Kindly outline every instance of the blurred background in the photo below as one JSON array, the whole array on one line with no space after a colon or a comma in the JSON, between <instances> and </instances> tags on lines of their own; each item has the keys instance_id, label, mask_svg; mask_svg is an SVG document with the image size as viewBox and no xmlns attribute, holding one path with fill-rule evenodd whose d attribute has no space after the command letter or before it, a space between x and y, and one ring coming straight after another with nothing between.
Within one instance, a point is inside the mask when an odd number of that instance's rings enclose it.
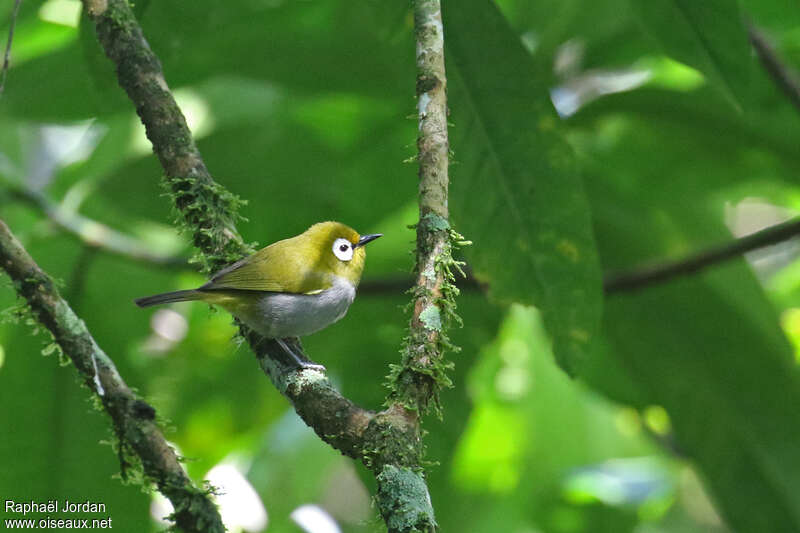
<instances>
[{"instance_id":1,"label":"blurred background","mask_svg":"<svg viewBox=\"0 0 800 533\"><path fill-rule=\"evenodd\" d=\"M457 300L464 327L452 331L455 387L443 393L444 419L425 419L429 488L442 531L539 533L626 532L648 533L800 530L796 347L800 339L800 267L797 244L789 241L687 279L605 299L602 325L578 379L571 379L556 365L539 312L523 297L496 297L469 286ZM227 313L188 303L143 310L132 305L135 297L202 284L204 278L185 262L193 250L172 223L174 215L160 183L162 173L137 119L76 0L22 1L0 113L0 215L60 288L130 386L154 406L191 476L219 487L221 512L230 531L331 533L381 530L371 474L320 441L264 377L248 348L234 341L235 330ZM386 236L369 248L363 288L345 319L303 342L344 394L367 408L381 409L388 365L398 361L409 298L394 282L410 279L417 206L413 20L407 1L245 0L236 3L139 0L133 6L215 179L247 201L239 227L246 240L264 245L301 232L314 222L331 219ZM533 129L544 122L567 138L579 164L603 271L607 274L681 256L792 218L800 204L799 112L775 85L748 44L745 21L755 24L791 69L800 63L800 6L786 0L757 0L704 2L703 27L669 19L680 2L621 0L497 0L505 26L486 24L492 2L444 2L444 9L463 9L470 24L445 20L445 38L524 50L528 61L517 75L537 78L531 101L548 100L549 111L518 110ZM163 531L169 506L158 494L121 480L108 417L96 410L74 372L19 311L12 285L4 277L0 298L0 494L3 499L103 501L118 531ZM466 103L479 80L462 54L450 65L454 225L476 243L465 257L488 284L507 258L482 254L482 235L470 234L470 208L495 181L468 182L475 156ZM8 35L12 1L0 5L0 36ZM487 145L504 137L486 122ZM498 121L516 109L497 107Z\"/></svg>"}]
</instances>

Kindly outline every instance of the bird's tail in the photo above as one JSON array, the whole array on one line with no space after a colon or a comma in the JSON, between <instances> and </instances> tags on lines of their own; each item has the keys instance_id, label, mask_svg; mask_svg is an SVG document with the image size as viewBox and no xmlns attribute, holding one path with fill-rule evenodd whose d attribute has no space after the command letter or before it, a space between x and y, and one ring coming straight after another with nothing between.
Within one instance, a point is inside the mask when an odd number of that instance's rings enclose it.
<instances>
[{"instance_id":1,"label":"bird's tail","mask_svg":"<svg viewBox=\"0 0 800 533\"><path fill-rule=\"evenodd\" d=\"M134 302L141 308L167 303L184 301L201 300L205 297L202 292L192 289L194 290L182 290L158 294L146 297L135 299Z\"/></svg>"}]
</instances>

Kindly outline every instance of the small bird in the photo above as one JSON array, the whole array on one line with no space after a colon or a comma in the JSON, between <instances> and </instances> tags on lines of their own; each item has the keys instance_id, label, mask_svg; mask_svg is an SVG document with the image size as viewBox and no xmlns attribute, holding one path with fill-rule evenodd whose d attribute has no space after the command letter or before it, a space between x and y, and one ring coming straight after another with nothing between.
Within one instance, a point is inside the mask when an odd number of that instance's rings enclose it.
<instances>
[{"instance_id":1,"label":"small bird","mask_svg":"<svg viewBox=\"0 0 800 533\"><path fill-rule=\"evenodd\" d=\"M285 342L285 338L306 336L322 329L342 318L353 301L364 267L366 254L364 246L383 234L359 235L355 230L339 222L327 221L314 224L303 233L294 237L276 242L216 273L208 282L197 289L174 291L136 299L135 304L144 307L173 302L197 300L221 306L245 324L265 337L276 340L300 367L320 367L302 360Z\"/></svg>"}]
</instances>

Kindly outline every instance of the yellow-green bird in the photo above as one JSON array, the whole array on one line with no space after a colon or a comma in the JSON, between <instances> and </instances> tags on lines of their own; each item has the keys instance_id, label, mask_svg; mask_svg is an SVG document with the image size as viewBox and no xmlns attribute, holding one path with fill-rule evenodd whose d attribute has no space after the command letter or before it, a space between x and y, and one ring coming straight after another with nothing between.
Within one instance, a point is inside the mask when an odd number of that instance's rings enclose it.
<instances>
[{"instance_id":1,"label":"yellow-green bird","mask_svg":"<svg viewBox=\"0 0 800 533\"><path fill-rule=\"evenodd\" d=\"M363 246L383 235L379 234L359 235L355 230L339 222L327 221L313 225L300 235L276 242L216 273L208 283L196 289L163 293L134 300L138 306L145 307L172 302L197 300L221 306L248 326L267 338L275 339L290 356L302 367L313 366L302 360L281 339L309 335L322 329L342 318L353 301L364 268L366 252Z\"/></svg>"}]
</instances>

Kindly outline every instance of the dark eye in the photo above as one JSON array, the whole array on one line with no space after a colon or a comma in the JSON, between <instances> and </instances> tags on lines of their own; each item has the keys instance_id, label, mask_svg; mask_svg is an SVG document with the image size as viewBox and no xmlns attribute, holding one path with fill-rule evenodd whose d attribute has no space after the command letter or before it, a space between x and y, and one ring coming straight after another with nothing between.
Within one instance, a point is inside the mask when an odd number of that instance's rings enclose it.
<instances>
[{"instance_id":1,"label":"dark eye","mask_svg":"<svg viewBox=\"0 0 800 533\"><path fill-rule=\"evenodd\" d=\"M339 249L342 252L346 252L348 250L349 246L345 244L344 244L340 246Z\"/></svg>"}]
</instances>

